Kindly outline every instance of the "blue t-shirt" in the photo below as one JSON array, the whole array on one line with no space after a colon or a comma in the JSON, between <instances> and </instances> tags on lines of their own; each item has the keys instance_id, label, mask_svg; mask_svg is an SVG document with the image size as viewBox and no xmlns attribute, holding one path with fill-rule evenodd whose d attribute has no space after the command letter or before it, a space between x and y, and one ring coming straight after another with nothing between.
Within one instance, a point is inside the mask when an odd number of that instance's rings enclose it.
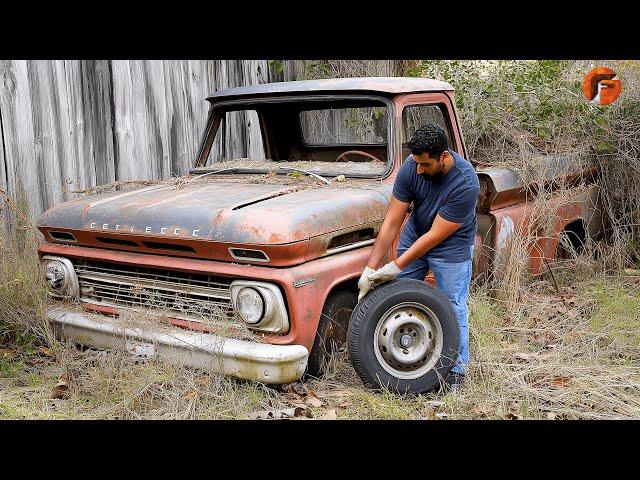
<instances>
[{"instance_id":1,"label":"blue t-shirt","mask_svg":"<svg viewBox=\"0 0 640 480\"><path fill-rule=\"evenodd\" d=\"M471 247L474 243L477 227L476 205L479 193L479 183L477 175L472 165L457 153L450 151L454 159L454 165L445 175L439 178L424 177L416 173L416 164L411 155L406 158L398 173L394 183L393 194L400 201L414 204L413 210L401 234L401 244L412 244L430 229L437 213L446 220L462 224L455 232L427 253L427 257L450 263L462 262L471 259Z\"/></svg>"}]
</instances>

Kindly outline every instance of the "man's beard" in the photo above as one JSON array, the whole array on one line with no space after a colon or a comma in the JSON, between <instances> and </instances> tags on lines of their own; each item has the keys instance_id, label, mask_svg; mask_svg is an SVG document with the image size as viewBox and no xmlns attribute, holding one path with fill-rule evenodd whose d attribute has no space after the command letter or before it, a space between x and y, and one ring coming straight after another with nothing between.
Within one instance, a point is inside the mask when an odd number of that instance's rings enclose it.
<instances>
[{"instance_id":1,"label":"man's beard","mask_svg":"<svg viewBox=\"0 0 640 480\"><path fill-rule=\"evenodd\" d=\"M441 178L442 177L442 173L440 172L432 175L427 173L425 173L421 174L422 177L427 180L437 180Z\"/></svg>"},{"instance_id":2,"label":"man's beard","mask_svg":"<svg viewBox=\"0 0 640 480\"><path fill-rule=\"evenodd\" d=\"M431 174L426 173L420 174L424 179L429 180L437 181L441 179L443 175L443 165L441 161L439 164L440 169L437 173Z\"/></svg>"}]
</instances>

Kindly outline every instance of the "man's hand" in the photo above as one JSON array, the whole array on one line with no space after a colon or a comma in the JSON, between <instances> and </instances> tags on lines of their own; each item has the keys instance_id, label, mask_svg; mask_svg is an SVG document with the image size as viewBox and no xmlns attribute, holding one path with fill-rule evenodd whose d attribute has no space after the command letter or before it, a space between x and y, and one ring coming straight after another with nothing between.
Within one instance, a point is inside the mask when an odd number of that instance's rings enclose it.
<instances>
[{"instance_id":1,"label":"man's hand","mask_svg":"<svg viewBox=\"0 0 640 480\"><path fill-rule=\"evenodd\" d=\"M367 278L375 284L377 284L392 280L399 274L403 271L398 267L394 261L388 263L379 269L369 274Z\"/></svg>"},{"instance_id":2,"label":"man's hand","mask_svg":"<svg viewBox=\"0 0 640 480\"><path fill-rule=\"evenodd\" d=\"M363 297L370 291L373 286L373 281L368 279L368 275L376 271L368 266L366 266L358 282L359 293L358 298L359 303Z\"/></svg>"}]
</instances>

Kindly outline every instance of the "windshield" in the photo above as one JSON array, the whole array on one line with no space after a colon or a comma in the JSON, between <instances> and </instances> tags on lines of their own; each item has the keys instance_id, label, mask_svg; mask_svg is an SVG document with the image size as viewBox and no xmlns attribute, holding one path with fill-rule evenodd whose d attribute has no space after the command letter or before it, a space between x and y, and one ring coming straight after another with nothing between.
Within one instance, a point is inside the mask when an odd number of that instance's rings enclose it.
<instances>
[{"instance_id":1,"label":"windshield","mask_svg":"<svg viewBox=\"0 0 640 480\"><path fill-rule=\"evenodd\" d=\"M362 99L312 101L308 100L302 101L214 107L210 120L211 125L201 160L198 170L212 171L233 168L235 173L246 173L260 171L265 173L293 168L328 176L380 176L389 169L389 108L382 100Z\"/></svg>"}]
</instances>

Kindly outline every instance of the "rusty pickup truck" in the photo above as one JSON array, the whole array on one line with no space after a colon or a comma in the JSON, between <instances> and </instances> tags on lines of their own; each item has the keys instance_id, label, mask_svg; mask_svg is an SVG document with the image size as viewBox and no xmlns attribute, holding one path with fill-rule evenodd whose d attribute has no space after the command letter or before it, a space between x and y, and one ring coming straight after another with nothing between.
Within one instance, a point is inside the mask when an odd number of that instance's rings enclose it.
<instances>
[{"instance_id":1,"label":"rusty pickup truck","mask_svg":"<svg viewBox=\"0 0 640 480\"><path fill-rule=\"evenodd\" d=\"M321 375L334 352L346 347L350 319L357 302L357 283L385 215L397 171L409 153L406 143L416 128L429 121L445 128L450 149L467 158L450 84L436 80L412 78L355 78L283 82L233 88L213 93L199 153L188 176L82 197L55 206L44 213L37 224L46 239L38 251L51 296L58 300L46 313L58 337L99 348L124 348L137 355L165 357L184 364L272 384L294 382L305 374ZM481 189L477 207L478 222L473 275L489 277L508 253L509 241L527 217L530 192L511 169L477 168ZM557 240L564 231L576 245L598 230L597 187L593 184L559 206L553 232L531 245L530 270L537 274L561 251ZM430 342L419 367L424 371L425 359L440 351ZM386 260L395 258L396 240ZM403 365L403 372L412 372L413 365ZM376 343L372 337L357 340Z\"/></svg>"}]
</instances>

